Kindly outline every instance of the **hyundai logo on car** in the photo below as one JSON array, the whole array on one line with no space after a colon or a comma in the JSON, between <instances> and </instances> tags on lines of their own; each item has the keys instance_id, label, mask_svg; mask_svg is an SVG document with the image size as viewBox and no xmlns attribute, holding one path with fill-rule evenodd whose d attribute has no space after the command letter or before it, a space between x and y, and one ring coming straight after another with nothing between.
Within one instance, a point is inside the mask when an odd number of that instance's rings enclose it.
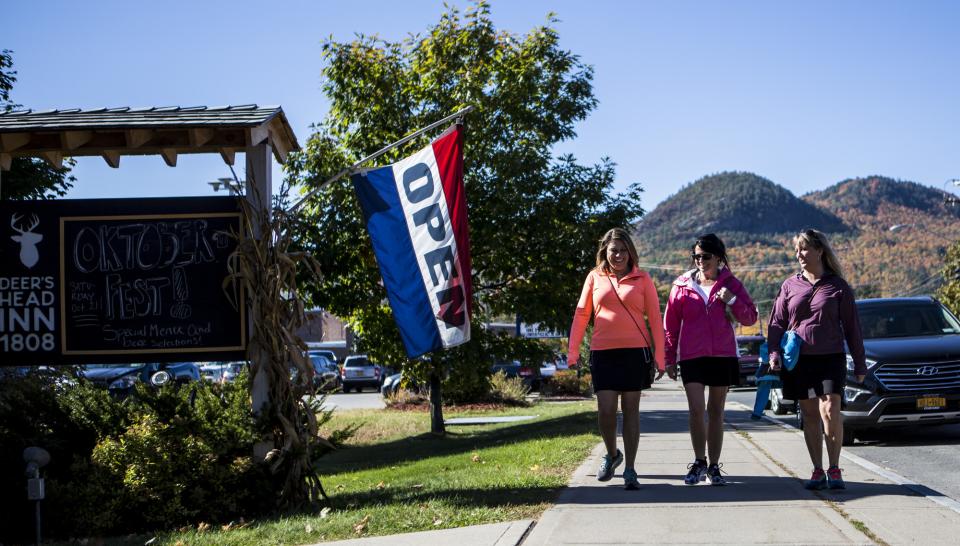
<instances>
[{"instance_id":1,"label":"hyundai logo on car","mask_svg":"<svg viewBox=\"0 0 960 546\"><path fill-rule=\"evenodd\" d=\"M926 376L931 376L935 375L940 371L937 367L926 365L928 366L922 366L916 370L917 375Z\"/></svg>"}]
</instances>

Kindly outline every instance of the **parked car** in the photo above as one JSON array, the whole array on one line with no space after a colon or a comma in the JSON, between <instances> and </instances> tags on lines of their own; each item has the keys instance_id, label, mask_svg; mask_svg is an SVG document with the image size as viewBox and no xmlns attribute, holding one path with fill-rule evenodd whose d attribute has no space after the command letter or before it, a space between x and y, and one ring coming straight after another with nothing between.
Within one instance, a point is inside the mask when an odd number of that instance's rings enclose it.
<instances>
[{"instance_id":1,"label":"parked car","mask_svg":"<svg viewBox=\"0 0 960 546\"><path fill-rule=\"evenodd\" d=\"M511 361L497 361L492 365L491 370L494 374L499 371L503 371L507 377L520 377L527 386L532 390L539 390L541 382L540 368L535 368L521 364L520 360L513 360Z\"/></svg>"},{"instance_id":2,"label":"parked car","mask_svg":"<svg viewBox=\"0 0 960 546\"><path fill-rule=\"evenodd\" d=\"M336 365L338 365L339 361L336 355L333 350L317 349L312 349L308 351L308 356L324 356Z\"/></svg>"},{"instance_id":3,"label":"parked car","mask_svg":"<svg viewBox=\"0 0 960 546\"><path fill-rule=\"evenodd\" d=\"M208 381L221 383L234 381L246 364L245 362L207 362L198 364L199 371L202 378Z\"/></svg>"},{"instance_id":4,"label":"parked car","mask_svg":"<svg viewBox=\"0 0 960 546\"><path fill-rule=\"evenodd\" d=\"M373 388L379 391L382 381L382 368L370 361L366 355L351 355L346 358L341 369L341 378L344 392L350 392L351 389L361 392L363 388Z\"/></svg>"},{"instance_id":5,"label":"parked car","mask_svg":"<svg viewBox=\"0 0 960 546\"><path fill-rule=\"evenodd\" d=\"M798 407L796 401L784 398L782 388L778 387L770 388L768 407L775 415L787 415L785 414L796 412Z\"/></svg>"},{"instance_id":6,"label":"parked car","mask_svg":"<svg viewBox=\"0 0 960 546\"><path fill-rule=\"evenodd\" d=\"M765 342L765 337L761 335L742 335L736 337L740 371L740 385L756 385L756 373L760 363L760 346Z\"/></svg>"},{"instance_id":7,"label":"parked car","mask_svg":"<svg viewBox=\"0 0 960 546\"><path fill-rule=\"evenodd\" d=\"M398 392L403 378L403 373L398 373L385 377L383 382L380 388L380 392L383 397L393 396Z\"/></svg>"},{"instance_id":8,"label":"parked car","mask_svg":"<svg viewBox=\"0 0 960 546\"><path fill-rule=\"evenodd\" d=\"M340 390L343 385L338 366L326 356L318 354L311 354L309 356L310 360L314 367L314 384L317 390L327 392Z\"/></svg>"},{"instance_id":9,"label":"parked car","mask_svg":"<svg viewBox=\"0 0 960 546\"><path fill-rule=\"evenodd\" d=\"M83 377L97 385L108 388L110 393L120 396L124 396L132 392L135 384L141 381L153 386L158 387L169 383L182 384L201 380L199 369L196 363L190 362L177 363L110 365L89 365L81 368L81 373Z\"/></svg>"},{"instance_id":10,"label":"parked car","mask_svg":"<svg viewBox=\"0 0 960 546\"><path fill-rule=\"evenodd\" d=\"M868 372L863 383L857 383L853 375L853 360L847 356L847 382L842 399L842 412L844 419L844 445L851 445L865 430L899 426L930 425L960 423L960 320L936 299L929 297L870 299L857 301L867 361Z\"/></svg>"}]
</instances>

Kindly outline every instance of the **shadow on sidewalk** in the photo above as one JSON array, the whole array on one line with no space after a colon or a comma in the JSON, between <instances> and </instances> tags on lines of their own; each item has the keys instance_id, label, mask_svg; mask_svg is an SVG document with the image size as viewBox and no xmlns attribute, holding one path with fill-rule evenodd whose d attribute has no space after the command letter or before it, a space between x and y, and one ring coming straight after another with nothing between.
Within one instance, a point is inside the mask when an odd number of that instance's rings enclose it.
<instances>
[{"instance_id":1,"label":"shadow on sidewalk","mask_svg":"<svg viewBox=\"0 0 960 546\"><path fill-rule=\"evenodd\" d=\"M636 491L623 491L621 474L617 474L612 481L604 484L571 486L564 490L556 504L700 504L723 503L765 503L775 501L820 500L849 501L862 498L884 496L920 496L907 488L894 484L847 482L847 490L835 490L809 491L803 488L800 480L790 477L760 476L727 476L728 484L722 487L716 487L705 484L690 486L683 484L682 476L644 474L640 473L641 488ZM648 480L655 480L660 483L644 483ZM672 483L662 483L665 479Z\"/></svg>"}]
</instances>

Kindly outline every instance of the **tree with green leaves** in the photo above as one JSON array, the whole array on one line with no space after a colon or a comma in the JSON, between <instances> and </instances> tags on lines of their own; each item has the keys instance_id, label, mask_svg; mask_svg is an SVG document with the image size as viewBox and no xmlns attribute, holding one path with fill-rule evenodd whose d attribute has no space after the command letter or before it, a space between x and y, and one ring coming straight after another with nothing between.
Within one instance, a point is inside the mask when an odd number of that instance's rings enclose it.
<instances>
[{"instance_id":1,"label":"tree with green leaves","mask_svg":"<svg viewBox=\"0 0 960 546\"><path fill-rule=\"evenodd\" d=\"M0 174L0 199L6 200L29 199L47 199L64 196L71 187L76 178L68 174L75 163L72 159L66 161L64 167L58 169L50 166L40 159L23 157L12 159L11 169ZM16 80L16 72L13 68L12 50L0 50L0 111L8 112L21 107L11 101L10 93Z\"/></svg>"},{"instance_id":2,"label":"tree with green leaves","mask_svg":"<svg viewBox=\"0 0 960 546\"><path fill-rule=\"evenodd\" d=\"M938 291L937 296L955 315L960 315L960 241L956 241L949 248L945 256L941 275L944 283Z\"/></svg>"},{"instance_id":3,"label":"tree with green leaves","mask_svg":"<svg viewBox=\"0 0 960 546\"><path fill-rule=\"evenodd\" d=\"M286 165L290 176L310 188L379 148L470 104L477 109L466 118L465 173L475 298L471 343L411 363L405 356L389 307L352 185L345 178L327 185L305 208L313 226L301 242L320 262L327 276L309 287L311 302L349 321L363 350L381 362L401 366L416 378L449 370L448 387L460 380L485 387L493 358L519 358L537 366L548 352L540 343L497 337L480 326L495 317L520 318L566 332L587 270L593 266L599 237L612 226L627 226L641 215L639 184L618 195L613 193L614 164L606 158L596 165L581 165L571 156L554 157L553 145L575 137L575 127L597 104L592 87L593 70L571 52L561 49L552 14L545 24L522 36L495 29L487 2L478 2L463 14L451 7L427 32L397 43L362 35L350 42L327 41L324 45L323 89L331 104L327 117L316 127L305 148ZM381 163L393 162L426 145L434 134L423 137L382 157Z\"/></svg>"}]
</instances>

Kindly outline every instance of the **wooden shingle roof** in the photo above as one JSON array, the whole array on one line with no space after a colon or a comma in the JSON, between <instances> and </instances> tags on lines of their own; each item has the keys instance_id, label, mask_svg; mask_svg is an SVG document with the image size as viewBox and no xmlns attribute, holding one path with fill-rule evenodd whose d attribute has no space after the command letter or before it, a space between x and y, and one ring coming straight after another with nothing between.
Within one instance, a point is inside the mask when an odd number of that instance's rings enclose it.
<instances>
[{"instance_id":1,"label":"wooden shingle roof","mask_svg":"<svg viewBox=\"0 0 960 546\"><path fill-rule=\"evenodd\" d=\"M301 149L280 106L260 106L250 105L214 107L175 107L75 109L37 111L31 110L0 112L0 168L8 169L12 158L24 156L42 157L55 166L61 164L63 157L101 155L111 166L118 167L120 155L161 155L170 166L176 165L176 155L186 153L220 153L226 162L232 165L236 151L269 141L278 161L283 162L289 152Z\"/></svg>"}]
</instances>

